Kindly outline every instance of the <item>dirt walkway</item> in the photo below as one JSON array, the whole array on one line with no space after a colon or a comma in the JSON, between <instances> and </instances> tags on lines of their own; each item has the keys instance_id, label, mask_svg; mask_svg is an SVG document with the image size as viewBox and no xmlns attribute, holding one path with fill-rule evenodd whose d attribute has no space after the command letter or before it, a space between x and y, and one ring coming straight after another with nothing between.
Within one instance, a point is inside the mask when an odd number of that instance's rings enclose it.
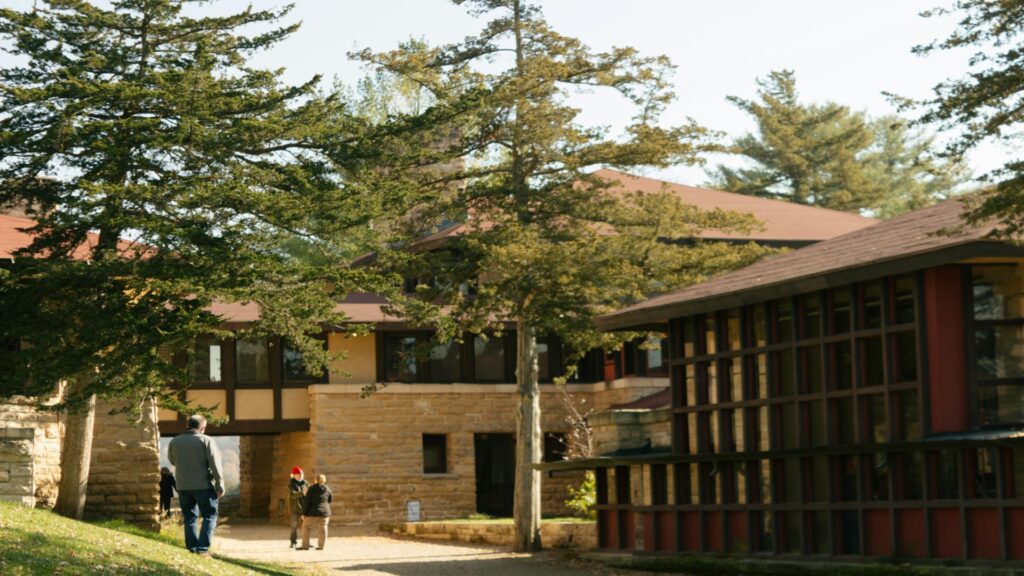
<instances>
[{"instance_id":1,"label":"dirt walkway","mask_svg":"<svg viewBox=\"0 0 1024 576\"><path fill-rule=\"evenodd\" d=\"M535 555L515 554L499 548L477 545L430 542L348 530L336 531L330 536L325 550L297 551L288 548L288 527L264 524L238 524L218 528L215 547L217 555L260 561L267 561L307 567L311 573L352 576L420 576L473 575L496 576L581 576L595 574L618 574L599 567L561 560L548 553ZM633 576L640 573L628 572Z\"/></svg>"}]
</instances>

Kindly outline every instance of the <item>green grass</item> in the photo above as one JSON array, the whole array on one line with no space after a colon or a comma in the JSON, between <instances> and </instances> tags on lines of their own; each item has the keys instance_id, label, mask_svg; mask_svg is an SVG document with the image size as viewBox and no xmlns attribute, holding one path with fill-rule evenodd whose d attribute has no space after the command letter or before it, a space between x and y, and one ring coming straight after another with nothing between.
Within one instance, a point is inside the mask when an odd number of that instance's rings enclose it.
<instances>
[{"instance_id":1,"label":"green grass","mask_svg":"<svg viewBox=\"0 0 1024 576\"><path fill-rule=\"evenodd\" d=\"M189 553L182 545L182 536L149 532L121 522L86 523L67 519L46 510L30 509L0 501L0 574L13 576L79 574L114 575L210 575L241 576L245 575L290 576L298 573L284 567L261 564L227 558L204 558Z\"/></svg>"}]
</instances>

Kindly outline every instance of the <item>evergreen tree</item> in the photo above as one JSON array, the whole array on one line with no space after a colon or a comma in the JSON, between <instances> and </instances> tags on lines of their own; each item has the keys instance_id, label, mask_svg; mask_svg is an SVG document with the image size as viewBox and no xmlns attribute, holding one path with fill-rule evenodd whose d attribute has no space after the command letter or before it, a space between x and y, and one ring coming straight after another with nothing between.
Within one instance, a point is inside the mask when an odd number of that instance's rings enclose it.
<instances>
[{"instance_id":1,"label":"evergreen tree","mask_svg":"<svg viewBox=\"0 0 1024 576\"><path fill-rule=\"evenodd\" d=\"M755 245L729 245L700 242L699 233L706 228L737 229L754 225L749 217L717 211L704 213L666 193L644 195L616 189L593 168L659 166L698 162L698 155L709 147L706 131L692 123L667 129L658 124L660 114L673 97L667 80L672 67L665 57L645 58L629 47L598 52L549 28L537 5L523 0L455 0L479 15L494 14L481 33L457 44L414 51L403 49L378 54L363 52L360 57L382 70L426 88L437 104L420 116L397 118L399 124L432 126L441 138L426 185L434 187L433 200L420 206L408 225L424 230L443 222L463 223L441 251L414 250L422 244L412 244L401 262L380 260L378 264L403 268L407 277L421 277L416 310L404 309L406 316L437 324L442 339L465 332L493 333L503 320L515 321L517 340L516 373L518 392L514 513L517 551L540 548L540 473L532 467L540 461L542 448L537 335L557 335L578 352L604 342L591 326L593 316L654 293L699 281L720 270L745 264L767 253ZM584 126L576 120L580 111L566 103L569 94L594 89L617 91L637 113L623 136L613 139L603 127ZM444 122L435 122L437 108L445 109Z\"/></svg>"},{"instance_id":2,"label":"evergreen tree","mask_svg":"<svg viewBox=\"0 0 1024 576\"><path fill-rule=\"evenodd\" d=\"M752 161L752 166L739 168L720 166L712 173L710 186L741 193L852 212L869 211L880 217L889 217L906 210L921 207L951 194L964 178L964 169L960 163L938 160L932 152L932 139L909 131L898 117L872 119L833 102L809 104L800 102L794 72L786 70L771 72L767 78L758 80L758 101L729 97L730 101L755 118L758 134L748 134L736 139L730 151Z\"/></svg>"},{"instance_id":3,"label":"evergreen tree","mask_svg":"<svg viewBox=\"0 0 1024 576\"><path fill-rule=\"evenodd\" d=\"M305 353L309 367L324 367L327 358L311 335L320 333L322 322L334 322L334 299L352 289L374 289L370 270L312 264L288 257L280 248L285 239L300 235L325 256L345 252L330 240L383 217L397 203L365 179L379 147L364 146L364 126L348 117L336 95L318 93L318 77L296 87L281 83L281 72L252 68L247 59L289 36L297 26L278 24L289 10L246 11L216 18L184 15L188 0L114 0L107 9L83 0L49 0L28 11L0 8L0 42L19 62L0 71L0 205L12 202L34 207L34 242L0 271L0 341L21 343L0 348L0 396L50 397L57 382L69 382L59 409L69 410L58 509L70 516L81 516L91 441L91 422L97 395L135 406L151 397L173 406L169 383L185 383L185 374L170 363L166 351L186 348L198 335L219 334L220 320L207 310L215 300L257 303L263 316L253 332L285 335Z\"/></svg>"},{"instance_id":4,"label":"evergreen tree","mask_svg":"<svg viewBox=\"0 0 1024 576\"><path fill-rule=\"evenodd\" d=\"M938 9L922 13L926 18L956 13L960 18L957 29L946 39L915 47L914 52L925 55L940 50L973 49L970 59L971 71L963 77L944 81L934 87L932 98L919 103L904 101L904 108L920 106L924 113L917 120L921 123L934 123L956 136L943 153L946 157L959 158L983 142L997 142L1007 145L1011 158L1000 167L983 176L993 185L970 199L967 221L973 224L993 218L999 220L998 233L1019 238L1024 231L1024 160L1019 146L1024 129L1024 3L1013 0L958 0L946 9Z\"/></svg>"}]
</instances>

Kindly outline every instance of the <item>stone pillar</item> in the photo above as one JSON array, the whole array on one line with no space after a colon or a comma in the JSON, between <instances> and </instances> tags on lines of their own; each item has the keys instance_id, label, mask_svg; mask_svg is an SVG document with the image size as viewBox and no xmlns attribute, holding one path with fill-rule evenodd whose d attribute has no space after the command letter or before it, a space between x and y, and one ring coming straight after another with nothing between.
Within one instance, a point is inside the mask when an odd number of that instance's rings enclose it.
<instances>
[{"instance_id":1,"label":"stone pillar","mask_svg":"<svg viewBox=\"0 0 1024 576\"><path fill-rule=\"evenodd\" d=\"M35 430L31 428L21 428L5 427L0 429L0 500L11 501L33 508L36 504L33 460L34 456L34 444Z\"/></svg>"},{"instance_id":2,"label":"stone pillar","mask_svg":"<svg viewBox=\"0 0 1024 576\"><path fill-rule=\"evenodd\" d=\"M140 420L135 414L108 414L114 406L107 401L99 401L97 405L85 516L89 518L120 519L145 528L159 530L159 434L156 406L146 401Z\"/></svg>"},{"instance_id":3,"label":"stone pillar","mask_svg":"<svg viewBox=\"0 0 1024 576\"><path fill-rule=\"evenodd\" d=\"M56 499L58 485L60 479L61 425L59 417L55 412L37 409L30 400L20 397L5 399L0 405L0 428L34 430L33 470L35 505L39 507L52 507Z\"/></svg>"},{"instance_id":4,"label":"stone pillar","mask_svg":"<svg viewBox=\"0 0 1024 576\"><path fill-rule=\"evenodd\" d=\"M241 436L239 440L240 474L240 508L239 513L240 517L267 518L270 512L270 495L273 476L274 453L274 436Z\"/></svg>"}]
</instances>

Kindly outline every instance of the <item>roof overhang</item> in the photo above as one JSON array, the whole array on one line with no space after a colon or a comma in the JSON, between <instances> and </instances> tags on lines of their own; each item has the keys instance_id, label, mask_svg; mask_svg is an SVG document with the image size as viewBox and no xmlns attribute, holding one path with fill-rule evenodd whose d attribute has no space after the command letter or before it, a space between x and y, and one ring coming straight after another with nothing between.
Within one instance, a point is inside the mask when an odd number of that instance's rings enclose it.
<instances>
[{"instance_id":1,"label":"roof overhang","mask_svg":"<svg viewBox=\"0 0 1024 576\"><path fill-rule=\"evenodd\" d=\"M1024 258L1024 246L993 240L973 240L932 251L907 255L897 258L870 262L825 273L793 278L781 282L679 302L667 303L663 305L611 313L595 319L595 325L602 331L664 330L669 319L758 303L770 300L818 290L844 286L852 283L870 280L978 258Z\"/></svg>"}]
</instances>

